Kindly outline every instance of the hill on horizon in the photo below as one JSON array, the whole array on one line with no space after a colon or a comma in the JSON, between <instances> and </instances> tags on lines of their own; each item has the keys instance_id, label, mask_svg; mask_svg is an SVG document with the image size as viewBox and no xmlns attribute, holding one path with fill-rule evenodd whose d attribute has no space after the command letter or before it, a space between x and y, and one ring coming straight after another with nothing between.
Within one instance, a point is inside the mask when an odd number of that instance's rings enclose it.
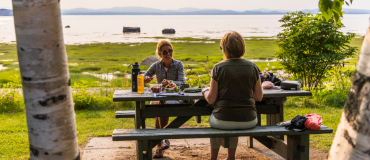
<instances>
[{"instance_id":1,"label":"hill on horizon","mask_svg":"<svg viewBox=\"0 0 370 160\"><path fill-rule=\"evenodd\" d=\"M201 9L189 7L185 8L181 8L176 10L163 10L151 8L143 7L112 7L114 8L102 9L96 9L78 8L66 10L61 11L62 15L257 15L280 14L285 14L288 12L296 12L294 11L284 10L280 10L258 9L242 11L227 10L213 9ZM342 10L347 14L370 14L370 10L360 9L348 9L346 8ZM12 10L4 9L0 9L0 16L12 16ZM307 9L301 11L306 12L310 12L314 14L318 13L320 11L317 9Z\"/></svg>"}]
</instances>

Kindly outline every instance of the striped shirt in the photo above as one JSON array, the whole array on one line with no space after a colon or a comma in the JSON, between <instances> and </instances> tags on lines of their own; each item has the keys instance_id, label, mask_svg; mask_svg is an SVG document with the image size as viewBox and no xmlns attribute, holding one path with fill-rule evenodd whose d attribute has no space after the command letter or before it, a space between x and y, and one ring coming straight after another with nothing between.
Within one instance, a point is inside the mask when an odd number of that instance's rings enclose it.
<instances>
[{"instance_id":1,"label":"striped shirt","mask_svg":"<svg viewBox=\"0 0 370 160\"><path fill-rule=\"evenodd\" d=\"M172 59L172 61L167 71L166 70L164 66L163 61L158 61L152 64L144 76L147 76L152 77L155 75L156 75L157 83L159 84L164 80L162 79L172 80L172 82L179 86L180 85L185 84L185 79L184 66L182 62L177 60Z\"/></svg>"}]
</instances>

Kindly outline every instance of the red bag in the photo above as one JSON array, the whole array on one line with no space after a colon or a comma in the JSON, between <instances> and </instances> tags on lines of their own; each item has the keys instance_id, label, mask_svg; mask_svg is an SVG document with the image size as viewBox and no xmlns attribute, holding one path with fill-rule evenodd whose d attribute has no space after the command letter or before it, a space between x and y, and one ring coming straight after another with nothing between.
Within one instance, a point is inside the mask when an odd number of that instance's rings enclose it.
<instances>
[{"instance_id":1,"label":"red bag","mask_svg":"<svg viewBox=\"0 0 370 160\"><path fill-rule=\"evenodd\" d=\"M322 122L322 119L320 115L318 114L308 114L304 116L308 118L305 123L306 124L304 124L307 129L314 130L319 130Z\"/></svg>"}]
</instances>

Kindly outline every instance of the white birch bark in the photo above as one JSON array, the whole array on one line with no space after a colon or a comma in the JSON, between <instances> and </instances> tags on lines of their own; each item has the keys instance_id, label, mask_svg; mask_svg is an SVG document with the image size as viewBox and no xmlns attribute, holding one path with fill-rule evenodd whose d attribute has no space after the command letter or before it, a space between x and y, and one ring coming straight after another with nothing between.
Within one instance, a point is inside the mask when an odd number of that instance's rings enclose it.
<instances>
[{"instance_id":1,"label":"white birch bark","mask_svg":"<svg viewBox=\"0 0 370 160\"><path fill-rule=\"evenodd\" d=\"M345 105L345 108L343 113L334 138L329 155L329 160L355 160L370 159L370 23L369 27L365 36L361 50L358 63L358 67L354 76L353 83Z\"/></svg>"},{"instance_id":2,"label":"white birch bark","mask_svg":"<svg viewBox=\"0 0 370 160\"><path fill-rule=\"evenodd\" d=\"M23 90L26 112L29 139L30 153L30 159L66 159L71 160L76 159L80 159L78 145L74 110L70 85L66 51L63 39L59 0L13 0L13 11L16 34L19 65L22 79Z\"/></svg>"}]
</instances>

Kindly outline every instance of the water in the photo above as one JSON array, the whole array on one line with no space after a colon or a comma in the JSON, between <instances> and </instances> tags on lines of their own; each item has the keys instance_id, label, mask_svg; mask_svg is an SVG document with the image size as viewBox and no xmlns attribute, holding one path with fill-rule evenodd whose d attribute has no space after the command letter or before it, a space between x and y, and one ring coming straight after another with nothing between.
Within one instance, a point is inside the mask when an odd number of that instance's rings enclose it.
<instances>
[{"instance_id":1,"label":"water","mask_svg":"<svg viewBox=\"0 0 370 160\"><path fill-rule=\"evenodd\" d=\"M284 15L66 15L62 17L64 39L66 44L76 44L102 42L121 42L125 43L132 42L157 42L158 40L151 37L182 37L211 38L220 39L224 33L233 30L241 33L244 37L257 36L274 36L282 30L278 21ZM363 14L349 14L344 16L343 22L346 27L341 30L344 32L351 32L360 35L365 35L369 20L369 15ZM15 36L13 17L8 17L0 16L0 43L16 41ZM132 27L141 27L141 34L122 34L123 26ZM171 35L164 35L160 32L165 28L174 28L177 34ZM65 28L63 27L68 25L72 28Z\"/></svg>"}]
</instances>

